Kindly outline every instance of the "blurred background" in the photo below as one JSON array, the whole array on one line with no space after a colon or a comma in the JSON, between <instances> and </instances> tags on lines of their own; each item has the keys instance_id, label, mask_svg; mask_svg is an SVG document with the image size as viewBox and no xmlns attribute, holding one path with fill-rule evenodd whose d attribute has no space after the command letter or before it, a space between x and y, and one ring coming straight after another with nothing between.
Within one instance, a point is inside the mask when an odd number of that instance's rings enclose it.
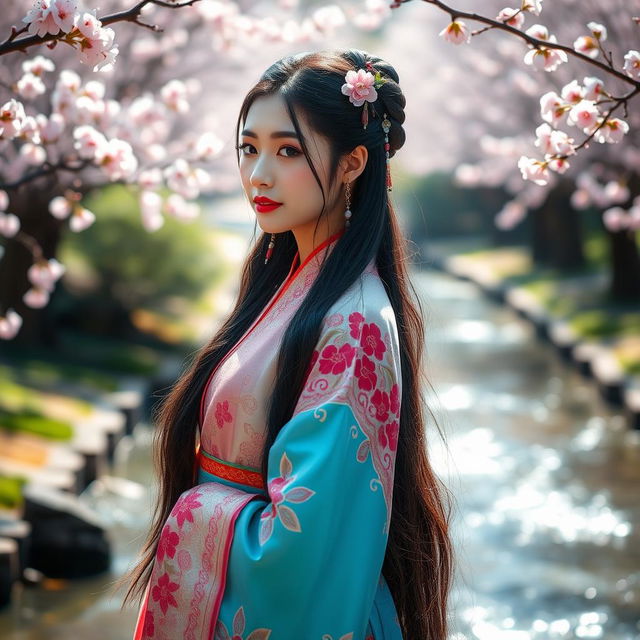
<instances>
[{"instance_id":1,"label":"blurred background","mask_svg":"<svg viewBox=\"0 0 640 640\"><path fill-rule=\"evenodd\" d=\"M45 305L37 309L23 302L34 252L17 237L0 236L0 296L3 312L14 307L24 319L18 334L0 343L0 637L4 640L76 638L122 640L132 637L136 610L119 611L123 592L113 584L135 561L149 526L154 489L151 411L193 355L227 315L237 294L239 269L259 231L240 187L234 145L235 123L242 98L269 64L285 54L324 48L360 48L385 59L397 69L406 99L406 144L391 161L394 200L412 253L412 278L426 314L428 404L445 437L431 424L427 444L433 465L454 496L453 531L457 560L455 585L451 597L451 640L640 639L640 223L624 216L640 193L639 112L636 98L623 116L631 129L618 145L591 143L545 186L524 181L517 164L520 155L541 156L535 144L542 95L597 74L615 96L629 87L573 58L550 74L524 64L525 43L500 31L487 31L458 47L438 37L450 17L428 2L410 2L392 11L385 2L202 2L175 11L152 6L144 20L164 28L158 33L130 23L113 24L120 50L113 72L92 73L69 46L28 50L54 60L56 68L44 76L46 93L17 87L27 55L17 52L4 56L0 68L0 105L17 96L36 114L64 113L68 123L92 124L130 143L140 169L171 166L161 186L153 173L127 180L93 166L48 173L7 190L10 209L44 253L67 267ZM621 68L625 52L638 46L638 27L630 20L640 7L625 0L556 0L537 16L526 14L525 28L540 22L570 47L592 20L608 27L607 49ZM42 165L43 157L24 142L0 140L0 179L9 187ZM79 231L51 211L50 201L61 196L94 214L95 220ZM0 40L6 39L32 3L9 0L0 21ZM74 145L70 127L44 146L52 164ZM504 3L451 0L452 6L494 18ZM187 181L175 160L203 145ZM99 16L133 6L134 2L101 1ZM160 214L148 192L156 193L166 202Z\"/></svg>"}]
</instances>

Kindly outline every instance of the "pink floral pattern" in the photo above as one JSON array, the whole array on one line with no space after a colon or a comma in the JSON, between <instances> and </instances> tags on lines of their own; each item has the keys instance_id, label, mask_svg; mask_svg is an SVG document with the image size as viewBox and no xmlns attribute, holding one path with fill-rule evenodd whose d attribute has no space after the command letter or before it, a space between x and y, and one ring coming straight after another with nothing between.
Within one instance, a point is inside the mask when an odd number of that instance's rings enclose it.
<instances>
[{"instance_id":1,"label":"pink floral pattern","mask_svg":"<svg viewBox=\"0 0 640 640\"><path fill-rule=\"evenodd\" d=\"M157 584L152 587L151 594L154 601L159 603L159 605L164 614L166 614L169 606L176 607L177 609L177 603L172 593L179 589L179 585L171 581L169 575L165 572L159 579Z\"/></svg>"},{"instance_id":2,"label":"pink floral pattern","mask_svg":"<svg viewBox=\"0 0 640 640\"><path fill-rule=\"evenodd\" d=\"M345 344L338 348L334 345L328 345L322 352L320 356L320 361L319 368L321 373L338 375L350 367L356 352L355 348L348 344Z\"/></svg>"},{"instance_id":3,"label":"pink floral pattern","mask_svg":"<svg viewBox=\"0 0 640 640\"><path fill-rule=\"evenodd\" d=\"M188 521L192 523L194 522L192 510L202 507L202 503L197 500L203 496L197 492L188 492L179 498L172 510L170 515L176 518L179 527L182 528L184 522Z\"/></svg>"},{"instance_id":4,"label":"pink floral pattern","mask_svg":"<svg viewBox=\"0 0 640 640\"><path fill-rule=\"evenodd\" d=\"M180 540L178 533L171 530L170 524L166 524L163 529L160 536L157 549L157 557L159 561L162 561L166 555L171 558L175 558L176 548Z\"/></svg>"},{"instance_id":5,"label":"pink floral pattern","mask_svg":"<svg viewBox=\"0 0 640 640\"><path fill-rule=\"evenodd\" d=\"M223 428L226 422L232 423L233 417L229 410L229 403L227 399L221 402L217 402L216 406L215 415L216 421L218 428Z\"/></svg>"},{"instance_id":6,"label":"pink floral pattern","mask_svg":"<svg viewBox=\"0 0 640 640\"><path fill-rule=\"evenodd\" d=\"M268 481L268 492L271 500L270 504L266 506L261 515L261 523L259 537L260 544L264 545L272 535L275 520L279 519L285 528L294 532L301 532L301 526L295 511L289 506L282 504L286 501L290 503L301 503L306 501L316 493L312 490L302 486L291 488L296 476L292 474L292 463L284 452L280 461L280 476Z\"/></svg>"},{"instance_id":7,"label":"pink floral pattern","mask_svg":"<svg viewBox=\"0 0 640 640\"><path fill-rule=\"evenodd\" d=\"M216 627L214 640L269 640L272 630L265 628L254 629L245 639L243 635L245 631L246 621L243 607L241 606L237 611L234 616L232 624L233 635L230 635L228 630L224 623L219 620Z\"/></svg>"},{"instance_id":8,"label":"pink floral pattern","mask_svg":"<svg viewBox=\"0 0 640 640\"><path fill-rule=\"evenodd\" d=\"M374 323L365 324L362 328L361 344L364 352L369 356L373 356L378 360L382 360L386 350L386 346L381 338L381 332L379 327Z\"/></svg>"}]
</instances>

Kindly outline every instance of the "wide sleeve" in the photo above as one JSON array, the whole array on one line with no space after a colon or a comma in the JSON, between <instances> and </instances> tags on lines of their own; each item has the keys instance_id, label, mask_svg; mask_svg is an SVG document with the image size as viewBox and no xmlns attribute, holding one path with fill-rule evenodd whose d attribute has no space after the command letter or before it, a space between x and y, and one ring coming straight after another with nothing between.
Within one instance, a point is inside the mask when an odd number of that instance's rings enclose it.
<instances>
[{"instance_id":1,"label":"wide sleeve","mask_svg":"<svg viewBox=\"0 0 640 640\"><path fill-rule=\"evenodd\" d=\"M398 438L401 390L399 347L394 314L387 298L385 305L360 305L359 310L340 310L325 317L305 384L292 417L282 428L270 450L268 460L268 497L250 501L238 515L230 548L226 586L219 613L215 640L234 638L284 640L363 640L384 558L391 514L395 457Z\"/></svg>"}]
</instances>

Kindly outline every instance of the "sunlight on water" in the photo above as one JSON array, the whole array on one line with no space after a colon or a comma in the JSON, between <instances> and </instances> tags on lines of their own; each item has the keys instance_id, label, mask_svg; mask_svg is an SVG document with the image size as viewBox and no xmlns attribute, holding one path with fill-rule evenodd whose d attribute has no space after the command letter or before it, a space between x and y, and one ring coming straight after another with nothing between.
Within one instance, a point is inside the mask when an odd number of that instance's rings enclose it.
<instances>
[{"instance_id":1,"label":"sunlight on water","mask_svg":"<svg viewBox=\"0 0 640 640\"><path fill-rule=\"evenodd\" d=\"M444 338L462 343L479 343L512 344L519 343L526 339L529 335L526 325L517 323L510 323L503 325L482 321L474 320L456 320L448 322L440 333L440 338Z\"/></svg>"}]
</instances>

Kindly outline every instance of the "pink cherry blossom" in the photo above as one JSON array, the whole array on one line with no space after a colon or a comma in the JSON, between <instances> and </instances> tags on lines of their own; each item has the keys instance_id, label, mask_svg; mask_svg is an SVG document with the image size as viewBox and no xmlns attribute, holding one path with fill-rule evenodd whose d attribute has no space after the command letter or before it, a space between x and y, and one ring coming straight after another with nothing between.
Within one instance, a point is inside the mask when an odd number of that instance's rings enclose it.
<instances>
[{"instance_id":1,"label":"pink cherry blossom","mask_svg":"<svg viewBox=\"0 0 640 640\"><path fill-rule=\"evenodd\" d=\"M374 75L360 68L357 72L353 70L349 70L344 78L346 82L342 85L341 90L342 94L349 96L349 100L354 106L358 107L363 105L365 101L374 103L377 99L377 92L374 86L375 79Z\"/></svg>"},{"instance_id":2,"label":"pink cherry blossom","mask_svg":"<svg viewBox=\"0 0 640 640\"><path fill-rule=\"evenodd\" d=\"M10 238L16 235L20 228L20 222L19 218L15 215L11 213L4 213L0 212L0 235Z\"/></svg>"},{"instance_id":3,"label":"pink cherry blossom","mask_svg":"<svg viewBox=\"0 0 640 640\"><path fill-rule=\"evenodd\" d=\"M22 71L25 73L30 73L37 76L41 76L46 72L50 72L55 70L55 65L53 61L41 55L37 55L32 59L27 60L22 63Z\"/></svg>"},{"instance_id":4,"label":"pink cherry blossom","mask_svg":"<svg viewBox=\"0 0 640 640\"><path fill-rule=\"evenodd\" d=\"M112 181L130 178L135 172L138 166L138 162L129 143L123 140L117 138L113 138L104 145L100 145L96 150L95 159L96 163Z\"/></svg>"},{"instance_id":5,"label":"pink cherry blossom","mask_svg":"<svg viewBox=\"0 0 640 640\"><path fill-rule=\"evenodd\" d=\"M36 261L27 271L27 276L30 282L35 286L51 291L53 290L56 281L65 273L66 269L60 262L53 258L48 260L44 259Z\"/></svg>"},{"instance_id":6,"label":"pink cherry blossom","mask_svg":"<svg viewBox=\"0 0 640 640\"><path fill-rule=\"evenodd\" d=\"M139 197L139 201L141 214L143 225L147 231L155 231L164 225L164 219L161 213L162 201L162 197L158 194L152 191L146 190L142 190Z\"/></svg>"},{"instance_id":7,"label":"pink cherry blossom","mask_svg":"<svg viewBox=\"0 0 640 640\"><path fill-rule=\"evenodd\" d=\"M209 181L209 176L206 171L198 167L191 167L187 161L182 158L178 158L174 163L165 169L164 173L168 187L185 198L190 199L196 198L200 194L201 188L206 186Z\"/></svg>"},{"instance_id":8,"label":"pink cherry blossom","mask_svg":"<svg viewBox=\"0 0 640 640\"><path fill-rule=\"evenodd\" d=\"M74 147L81 158L90 159L94 159L102 149L108 145L107 141L104 135L93 127L88 125L82 125L75 128L73 132L73 136L75 140Z\"/></svg>"},{"instance_id":9,"label":"pink cherry blossom","mask_svg":"<svg viewBox=\"0 0 640 640\"><path fill-rule=\"evenodd\" d=\"M95 9L91 11L84 10L76 16L75 22L75 26L80 32L84 36L89 39L96 39L99 37L102 24L96 15L96 11Z\"/></svg>"},{"instance_id":10,"label":"pink cherry blossom","mask_svg":"<svg viewBox=\"0 0 640 640\"><path fill-rule=\"evenodd\" d=\"M624 72L631 77L637 80L640 80L640 53L636 50L630 50L625 54L624 58L625 62L623 68Z\"/></svg>"},{"instance_id":11,"label":"pink cherry blossom","mask_svg":"<svg viewBox=\"0 0 640 640\"><path fill-rule=\"evenodd\" d=\"M20 133L22 128L22 123L26 115L22 103L19 102L12 98L0 108L0 138L12 139Z\"/></svg>"},{"instance_id":12,"label":"pink cherry blossom","mask_svg":"<svg viewBox=\"0 0 640 640\"><path fill-rule=\"evenodd\" d=\"M46 91L46 86L40 77L30 73L26 73L20 78L16 84L16 90L21 97L27 100L32 100L38 96L44 94Z\"/></svg>"},{"instance_id":13,"label":"pink cherry blossom","mask_svg":"<svg viewBox=\"0 0 640 640\"><path fill-rule=\"evenodd\" d=\"M200 214L200 209L197 203L192 202L188 202L179 194L173 194L169 195L165 203L165 212L179 220L186 221L196 219Z\"/></svg>"},{"instance_id":14,"label":"pink cherry blossom","mask_svg":"<svg viewBox=\"0 0 640 640\"><path fill-rule=\"evenodd\" d=\"M22 145L19 152L21 157L29 166L37 166L43 164L47 156L46 150L41 146L28 142L27 142Z\"/></svg>"},{"instance_id":15,"label":"pink cherry blossom","mask_svg":"<svg viewBox=\"0 0 640 640\"><path fill-rule=\"evenodd\" d=\"M72 210L72 203L66 198L62 196L57 196L52 199L49 203L48 210L52 216L58 219L63 219L67 218L70 214Z\"/></svg>"},{"instance_id":16,"label":"pink cherry blossom","mask_svg":"<svg viewBox=\"0 0 640 640\"><path fill-rule=\"evenodd\" d=\"M140 172L137 182L142 189L157 189L162 185L163 179L162 169L157 168L150 168Z\"/></svg>"},{"instance_id":17,"label":"pink cherry blossom","mask_svg":"<svg viewBox=\"0 0 640 640\"><path fill-rule=\"evenodd\" d=\"M224 146L223 142L213 132L205 132L199 136L195 144L195 154L198 159L203 160L209 160L218 155Z\"/></svg>"},{"instance_id":18,"label":"pink cherry blossom","mask_svg":"<svg viewBox=\"0 0 640 640\"><path fill-rule=\"evenodd\" d=\"M599 54L599 49L597 39L589 35L583 35L576 39L573 44L573 48L577 51L595 59Z\"/></svg>"},{"instance_id":19,"label":"pink cherry blossom","mask_svg":"<svg viewBox=\"0 0 640 640\"><path fill-rule=\"evenodd\" d=\"M627 228L627 215L624 209L618 206L607 209L603 213L603 223L608 230L612 232L618 232Z\"/></svg>"},{"instance_id":20,"label":"pink cherry blossom","mask_svg":"<svg viewBox=\"0 0 640 640\"><path fill-rule=\"evenodd\" d=\"M553 126L557 126L566 114L569 107L560 97L556 92L551 91L544 94L540 99L541 115L544 120Z\"/></svg>"},{"instance_id":21,"label":"pink cherry blossom","mask_svg":"<svg viewBox=\"0 0 640 640\"><path fill-rule=\"evenodd\" d=\"M547 184L549 178L548 169L548 162L538 160L524 156L521 156L518 162L518 166L524 179L529 180L537 184L542 185Z\"/></svg>"},{"instance_id":22,"label":"pink cherry blossom","mask_svg":"<svg viewBox=\"0 0 640 640\"><path fill-rule=\"evenodd\" d=\"M524 23L524 14L517 9L505 7L500 11L496 17L497 21L505 22L506 24L517 29L521 29L521 28Z\"/></svg>"},{"instance_id":23,"label":"pink cherry blossom","mask_svg":"<svg viewBox=\"0 0 640 640\"><path fill-rule=\"evenodd\" d=\"M37 114L36 119L38 124L40 139L43 144L50 144L55 142L59 139L63 132L65 127L65 118L59 113L52 113L48 118L42 114Z\"/></svg>"},{"instance_id":24,"label":"pink cherry blossom","mask_svg":"<svg viewBox=\"0 0 640 640\"><path fill-rule=\"evenodd\" d=\"M604 82L597 77L591 76L589 77L585 77L583 81L584 89L584 93L583 98L587 100L591 100L596 101L603 94L604 86Z\"/></svg>"},{"instance_id":25,"label":"pink cherry blossom","mask_svg":"<svg viewBox=\"0 0 640 640\"><path fill-rule=\"evenodd\" d=\"M9 205L9 197L6 191L2 190L0 190L0 212L2 212L6 211Z\"/></svg>"},{"instance_id":26,"label":"pink cherry blossom","mask_svg":"<svg viewBox=\"0 0 640 640\"><path fill-rule=\"evenodd\" d=\"M599 40L599 41L603 41L607 39L607 31L606 27L598 23L592 21L587 24L587 26L591 31L595 38Z\"/></svg>"},{"instance_id":27,"label":"pink cherry blossom","mask_svg":"<svg viewBox=\"0 0 640 640\"><path fill-rule=\"evenodd\" d=\"M23 19L22 21L29 24L28 31L31 35L43 36L49 33L55 35L62 31L67 34L72 28L76 11L76 4L75 0L36 0L32 8Z\"/></svg>"},{"instance_id":28,"label":"pink cherry blossom","mask_svg":"<svg viewBox=\"0 0 640 640\"><path fill-rule=\"evenodd\" d=\"M540 15L542 8L542 0L522 0L522 7L523 11L529 12L537 16Z\"/></svg>"},{"instance_id":29,"label":"pink cherry blossom","mask_svg":"<svg viewBox=\"0 0 640 640\"><path fill-rule=\"evenodd\" d=\"M168 108L178 113L184 113L188 112L190 106L187 97L188 93L187 88L182 81L175 79L170 81L162 87L160 93L164 103Z\"/></svg>"},{"instance_id":30,"label":"pink cherry blossom","mask_svg":"<svg viewBox=\"0 0 640 640\"><path fill-rule=\"evenodd\" d=\"M568 124L577 126L583 129L588 128L595 124L600 113L594 101L586 100L582 100L570 109L568 116Z\"/></svg>"},{"instance_id":31,"label":"pink cherry blossom","mask_svg":"<svg viewBox=\"0 0 640 640\"><path fill-rule=\"evenodd\" d=\"M438 35L444 38L444 40L453 44L469 43L471 36L469 29L462 20L454 20L448 24Z\"/></svg>"},{"instance_id":32,"label":"pink cherry blossom","mask_svg":"<svg viewBox=\"0 0 640 640\"><path fill-rule=\"evenodd\" d=\"M80 206L74 208L70 221L69 227L71 231L76 232L82 231L92 225L95 221L95 214L84 207Z\"/></svg>"},{"instance_id":33,"label":"pink cherry blossom","mask_svg":"<svg viewBox=\"0 0 640 640\"><path fill-rule=\"evenodd\" d=\"M48 304L49 300L49 292L45 289L37 287L32 287L24 294L22 300L28 306L32 308L42 308Z\"/></svg>"},{"instance_id":34,"label":"pink cherry blossom","mask_svg":"<svg viewBox=\"0 0 640 640\"><path fill-rule=\"evenodd\" d=\"M5 316L0 316L0 338L7 340L13 339L17 334L21 327L23 321L21 316L10 307L6 312Z\"/></svg>"},{"instance_id":35,"label":"pink cherry blossom","mask_svg":"<svg viewBox=\"0 0 640 640\"><path fill-rule=\"evenodd\" d=\"M40 129L36 117L32 116L26 116L22 122L22 127L19 135L26 140L34 143L39 145L41 141L40 136Z\"/></svg>"},{"instance_id":36,"label":"pink cherry blossom","mask_svg":"<svg viewBox=\"0 0 640 640\"><path fill-rule=\"evenodd\" d=\"M570 167L569 161L565 158L550 158L548 161L548 168L560 174L565 173Z\"/></svg>"},{"instance_id":37,"label":"pink cherry blossom","mask_svg":"<svg viewBox=\"0 0 640 640\"><path fill-rule=\"evenodd\" d=\"M567 103L577 103L581 101L584 97L585 89L579 84L577 80L573 80L564 86L561 91L561 95L563 100Z\"/></svg>"},{"instance_id":38,"label":"pink cherry blossom","mask_svg":"<svg viewBox=\"0 0 640 640\"><path fill-rule=\"evenodd\" d=\"M615 144L620 142L629 130L629 126L627 122L618 118L609 118L606 122L594 135L594 139L599 143L606 143ZM602 122L602 118L599 118L596 124L597 125Z\"/></svg>"}]
</instances>

